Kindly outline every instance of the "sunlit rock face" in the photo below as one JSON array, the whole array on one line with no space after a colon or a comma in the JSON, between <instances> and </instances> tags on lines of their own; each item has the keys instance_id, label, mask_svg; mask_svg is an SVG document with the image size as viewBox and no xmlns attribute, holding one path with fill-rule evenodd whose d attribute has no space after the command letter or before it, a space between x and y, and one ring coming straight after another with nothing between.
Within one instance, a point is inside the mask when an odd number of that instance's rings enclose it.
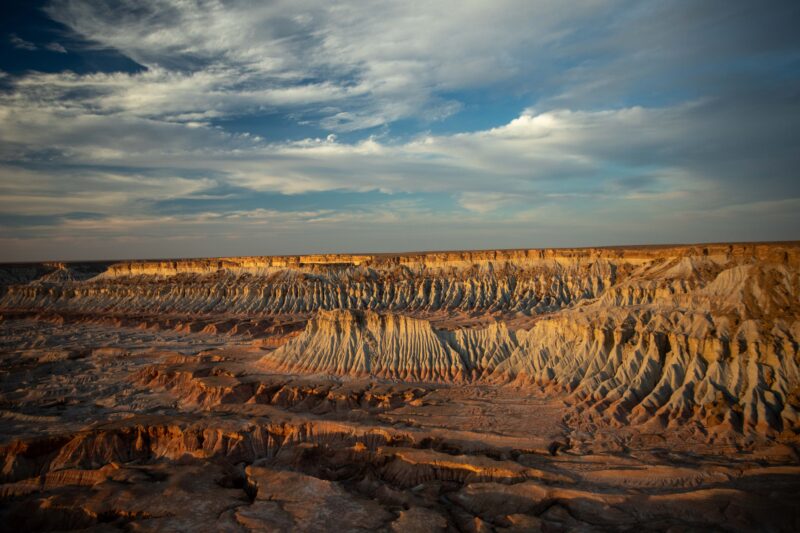
<instances>
[{"instance_id":1,"label":"sunlit rock face","mask_svg":"<svg viewBox=\"0 0 800 533\"><path fill-rule=\"evenodd\" d=\"M795 243L365 255L325 255L182 260L0 265L0 519L19 530L367 530L424 531L533 530L652 529L798 530L800 522L794 503L800 492L800 356L800 245Z\"/></svg>"},{"instance_id":2,"label":"sunlit rock face","mask_svg":"<svg viewBox=\"0 0 800 533\"><path fill-rule=\"evenodd\" d=\"M69 264L4 265L0 270L3 308L74 311L280 314L285 313L312 313L321 309L366 309L412 315L423 313L518 313L528 316L552 312L600 297L606 305L620 306L647 303L657 298L698 292L712 282L705 294L711 300L735 304L737 286L742 290L748 280L773 287L778 280L756 280L761 275L787 275L798 268L797 249L787 245L712 245L701 247L658 247L472 252L360 256L345 255L231 258L216 259ZM749 302L752 311L767 300Z\"/></svg>"}]
</instances>

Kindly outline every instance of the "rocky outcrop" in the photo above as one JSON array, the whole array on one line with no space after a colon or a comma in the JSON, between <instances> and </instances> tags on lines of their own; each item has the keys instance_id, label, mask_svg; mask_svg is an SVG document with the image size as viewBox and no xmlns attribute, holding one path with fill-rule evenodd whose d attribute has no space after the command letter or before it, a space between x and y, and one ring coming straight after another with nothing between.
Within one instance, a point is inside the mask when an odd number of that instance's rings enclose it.
<instances>
[{"instance_id":1,"label":"rocky outcrop","mask_svg":"<svg viewBox=\"0 0 800 533\"><path fill-rule=\"evenodd\" d=\"M283 372L330 373L418 381L462 382L471 381L530 383L568 391L577 414L621 424L655 424L662 427L694 421L713 432L773 433L800 428L800 358L797 351L800 338L800 273L781 264L739 265L724 269L705 268L706 276L697 273L707 262L682 259L673 264L647 268L609 289L602 297L535 321L529 329L510 330L501 322L482 329L435 330L425 319L346 310L320 311L301 334L262 359L263 367Z\"/></svg>"},{"instance_id":2,"label":"rocky outcrop","mask_svg":"<svg viewBox=\"0 0 800 533\"><path fill-rule=\"evenodd\" d=\"M471 531L489 527L514 530L607 530L640 528L643 520L653 529L750 531L758 529L794 531L799 517L794 509L799 467L765 459L757 465L743 459L730 467L692 455L692 467L651 463L651 459L626 456L595 456L554 458L488 448L469 453L432 450L427 439L418 440L393 430L366 430L355 425L325 423L281 423L255 418L249 420L140 417L122 423L108 424L81 433L2 447L5 465L0 483L0 517L10 529L27 531L128 529L154 531L218 530L222 531L421 530L453 529Z\"/></svg>"},{"instance_id":3,"label":"rocky outcrop","mask_svg":"<svg viewBox=\"0 0 800 533\"><path fill-rule=\"evenodd\" d=\"M262 346L278 348L261 359L260 368L274 372L317 373L443 383L475 382L532 384L568 392L576 416L590 423L595 419L617 424L651 424L665 428L692 420L708 431L777 434L800 424L800 245L784 244L534 250L378 255L337 255L128 262L86 265L56 264L38 267L44 273L30 282L7 285L0 306L20 312L45 312L61 318L101 316L121 325L149 328L154 323L188 333L219 333L265 337ZM225 389L225 376L191 379L193 401L203 404L241 395L257 396L256 383L235 382L236 389ZM486 322L487 327L463 327ZM311 316L301 334L302 321Z\"/></svg>"},{"instance_id":4,"label":"rocky outcrop","mask_svg":"<svg viewBox=\"0 0 800 533\"><path fill-rule=\"evenodd\" d=\"M0 266L0 522L9 530L262 531L374 530L381 531L524 531L665 530L796 531L800 525L796 502L800 489L797 444L800 440L800 268L796 244L771 244L293 257Z\"/></svg>"},{"instance_id":5,"label":"rocky outcrop","mask_svg":"<svg viewBox=\"0 0 800 533\"><path fill-rule=\"evenodd\" d=\"M309 323L305 332L262 360L264 366L280 371L314 372L339 374L368 375L397 379L428 381L455 381L463 378L463 373L469 368L458 352L449 345L443 337L433 330L429 322L395 315L382 315L372 312L355 312L346 310L320 311Z\"/></svg>"},{"instance_id":6,"label":"rocky outcrop","mask_svg":"<svg viewBox=\"0 0 800 533\"><path fill-rule=\"evenodd\" d=\"M165 276L153 274L122 276L102 274L89 280L57 283L41 279L26 284L9 286L0 302L4 308L78 312L144 313L225 314L298 314L314 312L320 309L375 309L408 313L473 311L488 312L501 311L535 313L556 310L582 299L594 297L616 280L620 268L606 261L565 265L551 261L520 265L491 263L446 269L408 266L391 264L379 269L353 265L298 269L286 268L243 272L237 269Z\"/></svg>"},{"instance_id":7,"label":"rocky outcrop","mask_svg":"<svg viewBox=\"0 0 800 533\"><path fill-rule=\"evenodd\" d=\"M726 266L756 263L781 264L795 271L800 263L800 247L795 244L745 244L686 247L649 247L521 250L404 254L253 257L160 261L135 261L112 263L72 263L37 265L5 265L0 271L0 308L122 313L291 314L315 312L320 309L366 309L414 314L437 312L495 312L537 314L550 312L601 296L633 274L652 269L655 276L666 274L658 269L682 260L702 261L702 271L683 271L683 266L671 267L688 281L683 290L691 288L694 276L711 274ZM642 287L643 294L617 292L608 297L641 299L654 296L659 287Z\"/></svg>"}]
</instances>

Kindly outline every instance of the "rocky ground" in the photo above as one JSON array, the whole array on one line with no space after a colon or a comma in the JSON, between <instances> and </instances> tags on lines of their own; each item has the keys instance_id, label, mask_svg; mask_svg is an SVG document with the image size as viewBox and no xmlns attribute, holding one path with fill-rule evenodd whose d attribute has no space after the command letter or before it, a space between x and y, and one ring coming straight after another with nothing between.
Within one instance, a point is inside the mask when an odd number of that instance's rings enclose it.
<instances>
[{"instance_id":1,"label":"rocky ground","mask_svg":"<svg viewBox=\"0 0 800 533\"><path fill-rule=\"evenodd\" d=\"M493 256L357 256L348 267L342 256L260 261L5 266L0 329L0 522L6 530L259 531L619 531L800 531L800 489L798 363L798 245L739 248L645 249Z\"/></svg>"}]
</instances>

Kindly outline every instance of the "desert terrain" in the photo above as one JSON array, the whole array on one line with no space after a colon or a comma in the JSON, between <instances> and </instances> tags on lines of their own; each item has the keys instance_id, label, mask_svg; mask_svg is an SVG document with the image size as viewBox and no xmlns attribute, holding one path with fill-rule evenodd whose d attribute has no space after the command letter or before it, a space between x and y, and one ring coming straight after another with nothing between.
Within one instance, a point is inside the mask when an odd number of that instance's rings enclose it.
<instances>
[{"instance_id":1,"label":"desert terrain","mask_svg":"<svg viewBox=\"0 0 800 533\"><path fill-rule=\"evenodd\" d=\"M800 531L800 242L599 248L262 257L0 265L0 523L6 531L752 531Z\"/></svg>"}]
</instances>

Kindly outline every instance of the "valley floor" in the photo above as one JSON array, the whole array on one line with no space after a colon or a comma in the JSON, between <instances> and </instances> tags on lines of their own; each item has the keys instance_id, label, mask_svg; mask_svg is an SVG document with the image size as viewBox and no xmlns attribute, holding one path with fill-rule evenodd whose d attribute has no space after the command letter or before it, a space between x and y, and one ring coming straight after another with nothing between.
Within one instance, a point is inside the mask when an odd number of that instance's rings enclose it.
<instances>
[{"instance_id":1,"label":"valley floor","mask_svg":"<svg viewBox=\"0 0 800 533\"><path fill-rule=\"evenodd\" d=\"M440 384L325 375L269 373L258 362L274 348L254 339L210 332L136 328L98 323L60 323L13 315L0 323L0 521L7 530L168 531L622 531L800 531L800 464L793 444L776 439L711 439L691 424L649 432L631 426L602 423L569 408L565 393L528 385L478 383Z\"/></svg>"}]
</instances>

